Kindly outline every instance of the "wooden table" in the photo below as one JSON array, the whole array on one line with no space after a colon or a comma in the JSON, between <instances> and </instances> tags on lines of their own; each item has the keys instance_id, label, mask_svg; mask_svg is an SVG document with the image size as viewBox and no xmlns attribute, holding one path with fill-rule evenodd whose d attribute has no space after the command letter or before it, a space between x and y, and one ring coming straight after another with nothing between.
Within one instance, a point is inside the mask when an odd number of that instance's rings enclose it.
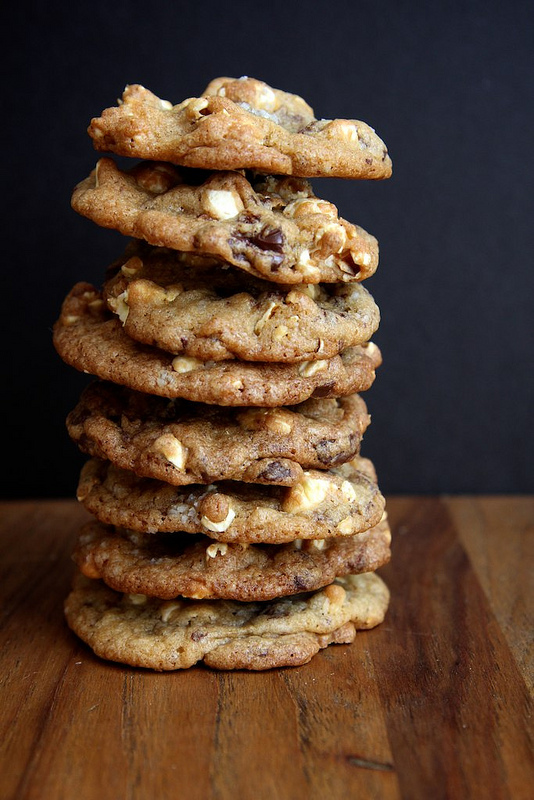
<instances>
[{"instance_id":1,"label":"wooden table","mask_svg":"<svg viewBox=\"0 0 534 800\"><path fill-rule=\"evenodd\" d=\"M534 769L532 743L532 632L534 497L390 497L388 507L394 535L393 562L381 571L393 594L386 622L375 630L359 634L351 646L333 646L317 655L308 666L257 673L217 673L201 666L182 672L159 674L102 662L71 634L63 621L62 606L72 571L70 556L77 529L87 515L74 501L8 502L1 505L1 615L0 798L47 800L209 800L369 799L518 799L534 797Z\"/></svg>"}]
</instances>

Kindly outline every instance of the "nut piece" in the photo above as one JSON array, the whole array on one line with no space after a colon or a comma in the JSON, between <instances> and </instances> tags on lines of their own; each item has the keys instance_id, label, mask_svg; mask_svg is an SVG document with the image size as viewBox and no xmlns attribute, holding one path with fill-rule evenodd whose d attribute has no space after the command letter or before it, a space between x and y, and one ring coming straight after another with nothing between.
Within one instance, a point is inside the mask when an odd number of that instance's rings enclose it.
<instances>
[{"instance_id":1,"label":"nut piece","mask_svg":"<svg viewBox=\"0 0 534 800\"><path fill-rule=\"evenodd\" d=\"M204 366L205 363L194 357L178 356L172 360L172 367L176 372L181 373L187 373Z\"/></svg>"},{"instance_id":2,"label":"nut piece","mask_svg":"<svg viewBox=\"0 0 534 800\"><path fill-rule=\"evenodd\" d=\"M182 284L174 284L165 288L164 293L164 302L173 302L177 297L183 293L184 289Z\"/></svg>"},{"instance_id":3,"label":"nut piece","mask_svg":"<svg viewBox=\"0 0 534 800\"><path fill-rule=\"evenodd\" d=\"M255 324L254 331L255 334L260 334L267 321L272 315L274 311L280 304L276 302L271 300L267 309Z\"/></svg>"},{"instance_id":4,"label":"nut piece","mask_svg":"<svg viewBox=\"0 0 534 800\"><path fill-rule=\"evenodd\" d=\"M266 428L276 434L285 435L289 434L293 428L293 417L291 413L281 408L276 409L251 408L245 410L238 415L239 424L246 430L261 430Z\"/></svg>"},{"instance_id":5,"label":"nut piece","mask_svg":"<svg viewBox=\"0 0 534 800\"><path fill-rule=\"evenodd\" d=\"M302 377L311 377L320 371L326 368L328 364L328 360L317 360L315 361L305 361L300 364L298 369L299 373Z\"/></svg>"},{"instance_id":6,"label":"nut piece","mask_svg":"<svg viewBox=\"0 0 534 800\"><path fill-rule=\"evenodd\" d=\"M289 434L292 430L293 427L289 413L282 410L278 410L276 411L269 411L265 416L265 426L271 431L278 434L285 435Z\"/></svg>"},{"instance_id":7,"label":"nut piece","mask_svg":"<svg viewBox=\"0 0 534 800\"><path fill-rule=\"evenodd\" d=\"M210 544L206 549L206 554L207 558L215 558L219 554L222 556L226 555L228 548L228 543L217 543Z\"/></svg>"},{"instance_id":8,"label":"nut piece","mask_svg":"<svg viewBox=\"0 0 534 800\"><path fill-rule=\"evenodd\" d=\"M350 517L346 517L338 524L336 529L340 534L345 535L351 535L353 528L353 522Z\"/></svg>"},{"instance_id":9,"label":"nut piece","mask_svg":"<svg viewBox=\"0 0 534 800\"><path fill-rule=\"evenodd\" d=\"M183 102L181 106L182 108L187 109L188 116L193 119L196 120L203 116L201 113L209 104L208 100L203 97L199 98L191 98Z\"/></svg>"},{"instance_id":10,"label":"nut piece","mask_svg":"<svg viewBox=\"0 0 534 800\"><path fill-rule=\"evenodd\" d=\"M177 438L170 433L166 433L157 438L154 443L154 447L157 452L161 454L178 469L183 470L185 465L186 460L187 450Z\"/></svg>"},{"instance_id":11,"label":"nut piece","mask_svg":"<svg viewBox=\"0 0 534 800\"><path fill-rule=\"evenodd\" d=\"M227 220L235 217L243 210L244 205L238 194L228 190L214 190L210 189L205 192L203 196L203 206L208 213L215 218L221 220Z\"/></svg>"},{"instance_id":12,"label":"nut piece","mask_svg":"<svg viewBox=\"0 0 534 800\"><path fill-rule=\"evenodd\" d=\"M175 610L179 610L183 604L179 602L170 601L163 603L160 607L160 617L163 622L167 622L170 618Z\"/></svg>"},{"instance_id":13,"label":"nut piece","mask_svg":"<svg viewBox=\"0 0 534 800\"><path fill-rule=\"evenodd\" d=\"M348 502L354 502L356 499L356 493L354 487L348 480L344 480L341 486L341 491L344 499Z\"/></svg>"},{"instance_id":14,"label":"nut piece","mask_svg":"<svg viewBox=\"0 0 534 800\"><path fill-rule=\"evenodd\" d=\"M200 503L201 524L208 530L215 532L223 532L230 526L235 516L235 512L231 506L228 497L222 494L216 493L205 496Z\"/></svg>"},{"instance_id":15,"label":"nut piece","mask_svg":"<svg viewBox=\"0 0 534 800\"><path fill-rule=\"evenodd\" d=\"M147 596L143 594L127 594L126 596L128 601L133 605L144 605L147 601Z\"/></svg>"},{"instance_id":16,"label":"nut piece","mask_svg":"<svg viewBox=\"0 0 534 800\"><path fill-rule=\"evenodd\" d=\"M143 266L142 260L138 256L133 256L126 261L121 267L121 272L128 277L131 277L141 270Z\"/></svg>"},{"instance_id":17,"label":"nut piece","mask_svg":"<svg viewBox=\"0 0 534 800\"><path fill-rule=\"evenodd\" d=\"M118 316L122 324L124 325L127 319L129 314L128 297L128 290L125 290L115 298L110 298L109 303L112 309Z\"/></svg>"},{"instance_id":18,"label":"nut piece","mask_svg":"<svg viewBox=\"0 0 534 800\"><path fill-rule=\"evenodd\" d=\"M330 489L330 483L326 480L310 477L309 473L305 472L303 478L291 487L286 496L282 504L282 511L291 513L297 511L309 510L321 504L326 497Z\"/></svg>"}]
</instances>

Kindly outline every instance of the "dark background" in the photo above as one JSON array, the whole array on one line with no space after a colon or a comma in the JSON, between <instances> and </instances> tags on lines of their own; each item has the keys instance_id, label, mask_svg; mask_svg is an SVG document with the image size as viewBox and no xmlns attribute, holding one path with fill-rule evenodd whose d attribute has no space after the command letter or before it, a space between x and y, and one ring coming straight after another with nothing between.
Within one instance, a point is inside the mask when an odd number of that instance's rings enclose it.
<instances>
[{"instance_id":1,"label":"dark background","mask_svg":"<svg viewBox=\"0 0 534 800\"><path fill-rule=\"evenodd\" d=\"M12 2L4 13L2 105L4 178L1 196L4 225L2 344L3 496L73 496L82 457L65 433L64 418L89 379L63 364L51 346L51 329L64 296L78 279L100 283L107 264L122 251L124 238L75 215L69 204L72 187L89 173L98 158L85 131L90 118L116 102L125 84L138 82L174 103L199 94L212 77L249 75L305 97L320 118L349 117L367 120L386 141L394 162L394 178L383 183L314 180L315 193L338 204L342 216L374 233L381 245L380 271L366 283L382 309L382 325L375 339L384 353L384 364L366 398L374 421L364 441L364 452L375 460L383 492L532 492L533 327L533 6L531 2L381 2L202 2L94 2L86 4Z\"/></svg>"}]
</instances>

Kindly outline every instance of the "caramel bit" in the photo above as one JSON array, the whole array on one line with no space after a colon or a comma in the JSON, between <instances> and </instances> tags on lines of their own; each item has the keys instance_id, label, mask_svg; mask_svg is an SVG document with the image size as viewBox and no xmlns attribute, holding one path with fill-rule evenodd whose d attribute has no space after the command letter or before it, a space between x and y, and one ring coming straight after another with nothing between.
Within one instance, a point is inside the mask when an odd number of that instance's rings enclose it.
<instances>
[{"instance_id":1,"label":"caramel bit","mask_svg":"<svg viewBox=\"0 0 534 800\"><path fill-rule=\"evenodd\" d=\"M215 492L204 497L199 504L199 510L201 517L201 523L207 529L213 532L221 532L226 530L231 524L235 516L235 512L232 508L228 496Z\"/></svg>"}]
</instances>

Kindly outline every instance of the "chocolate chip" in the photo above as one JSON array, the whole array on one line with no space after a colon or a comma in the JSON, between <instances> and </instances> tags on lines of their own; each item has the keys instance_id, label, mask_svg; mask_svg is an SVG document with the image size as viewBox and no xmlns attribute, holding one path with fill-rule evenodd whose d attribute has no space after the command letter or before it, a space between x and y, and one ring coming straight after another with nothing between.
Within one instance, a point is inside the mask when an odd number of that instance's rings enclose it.
<instances>
[{"instance_id":1,"label":"chocolate chip","mask_svg":"<svg viewBox=\"0 0 534 800\"><path fill-rule=\"evenodd\" d=\"M204 638L207 634L206 632L198 631L192 631L190 639L196 642L197 642Z\"/></svg>"},{"instance_id":2,"label":"chocolate chip","mask_svg":"<svg viewBox=\"0 0 534 800\"><path fill-rule=\"evenodd\" d=\"M296 589L300 591L305 591L308 587L306 581L302 578L297 575L293 578L293 582Z\"/></svg>"},{"instance_id":3,"label":"chocolate chip","mask_svg":"<svg viewBox=\"0 0 534 800\"><path fill-rule=\"evenodd\" d=\"M282 232L280 229L272 228L265 226L256 236L250 237L249 242L263 250L274 251L272 252L283 254L284 237Z\"/></svg>"},{"instance_id":4,"label":"chocolate chip","mask_svg":"<svg viewBox=\"0 0 534 800\"><path fill-rule=\"evenodd\" d=\"M291 476L291 470L279 462L275 461L269 464L257 477L268 482L275 483L282 481Z\"/></svg>"},{"instance_id":5,"label":"chocolate chip","mask_svg":"<svg viewBox=\"0 0 534 800\"><path fill-rule=\"evenodd\" d=\"M357 448L357 444L353 449L345 449L340 452L339 448L339 444L335 438L330 439L323 439L316 444L315 448L318 459L323 464L329 466L336 466L347 461Z\"/></svg>"},{"instance_id":6,"label":"chocolate chip","mask_svg":"<svg viewBox=\"0 0 534 800\"><path fill-rule=\"evenodd\" d=\"M330 394L335 382L331 381L316 388L314 391L312 396L316 398L326 397Z\"/></svg>"}]
</instances>

